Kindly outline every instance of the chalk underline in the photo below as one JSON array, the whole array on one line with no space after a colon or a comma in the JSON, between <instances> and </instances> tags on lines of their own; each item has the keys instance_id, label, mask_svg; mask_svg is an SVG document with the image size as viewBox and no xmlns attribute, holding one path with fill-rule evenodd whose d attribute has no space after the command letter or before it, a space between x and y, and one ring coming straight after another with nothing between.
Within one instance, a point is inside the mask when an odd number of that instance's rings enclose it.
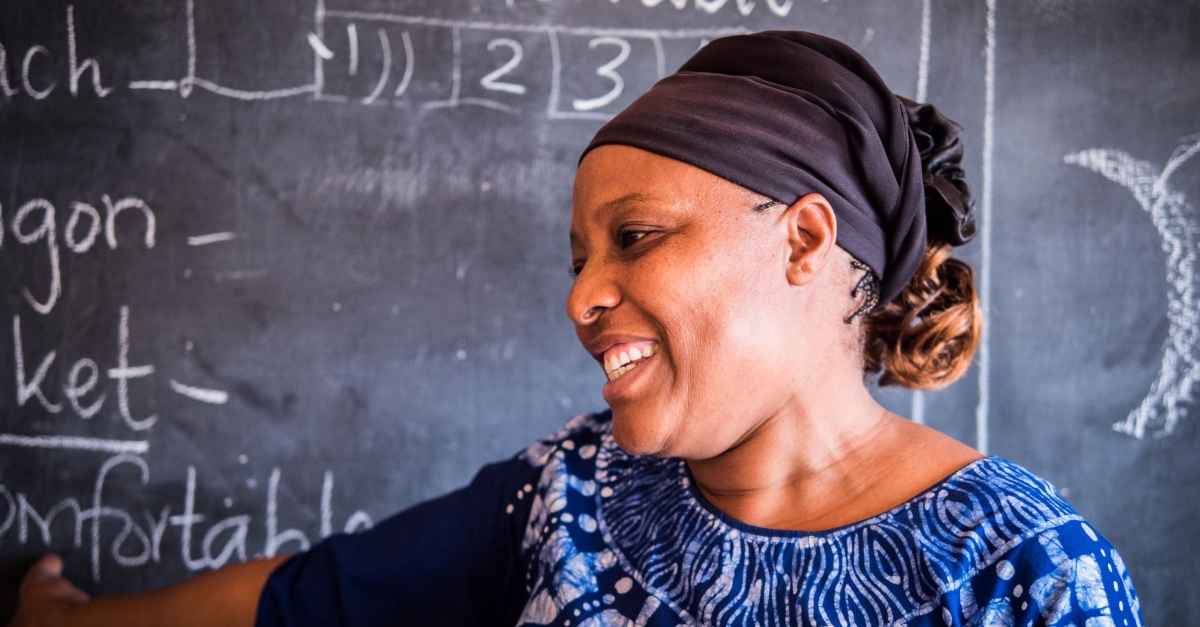
<instances>
[{"instance_id":1,"label":"chalk underline","mask_svg":"<svg viewBox=\"0 0 1200 627\"><path fill-rule=\"evenodd\" d=\"M13 434L0 434L0 445L30 448L64 449L111 453L144 454L148 452L149 442L141 440L119 440L71 436L29 436Z\"/></svg>"}]
</instances>

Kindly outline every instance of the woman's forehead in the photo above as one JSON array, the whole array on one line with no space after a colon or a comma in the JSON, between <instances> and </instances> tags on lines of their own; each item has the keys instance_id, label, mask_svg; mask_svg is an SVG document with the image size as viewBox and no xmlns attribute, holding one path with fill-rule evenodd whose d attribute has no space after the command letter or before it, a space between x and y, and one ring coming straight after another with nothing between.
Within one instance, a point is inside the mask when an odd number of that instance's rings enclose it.
<instances>
[{"instance_id":1,"label":"woman's forehead","mask_svg":"<svg viewBox=\"0 0 1200 627\"><path fill-rule=\"evenodd\" d=\"M637 192L649 195L654 188L669 187L689 175L687 170L694 168L676 160L640 149L622 145L606 145L589 152L582 161L576 175L575 186L577 194L583 193L592 196L608 192L615 197ZM613 198L594 198L599 202L608 202Z\"/></svg>"},{"instance_id":2,"label":"woman's forehead","mask_svg":"<svg viewBox=\"0 0 1200 627\"><path fill-rule=\"evenodd\" d=\"M621 209L658 207L669 208L698 202L705 203L721 200L729 201L744 198L748 201L760 196L744 188L692 165L640 149L622 145L606 145L589 152L581 164L576 176L574 190L574 219L606 217Z\"/></svg>"}]
</instances>

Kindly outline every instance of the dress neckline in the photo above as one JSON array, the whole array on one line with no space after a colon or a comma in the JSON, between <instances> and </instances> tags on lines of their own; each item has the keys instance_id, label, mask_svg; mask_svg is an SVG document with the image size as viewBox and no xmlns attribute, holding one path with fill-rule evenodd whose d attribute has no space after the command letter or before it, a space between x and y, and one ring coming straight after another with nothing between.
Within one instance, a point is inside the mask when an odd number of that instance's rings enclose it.
<instances>
[{"instance_id":1,"label":"dress neckline","mask_svg":"<svg viewBox=\"0 0 1200 627\"><path fill-rule=\"evenodd\" d=\"M968 463L939 480L912 497L885 511L857 521L821 530L792 530L763 527L744 522L723 512L710 502L697 488L685 460L675 459L680 477L678 484L686 493L686 497L690 505L714 517L715 521L727 531L734 531L746 536L776 540L780 539L823 538L839 535L886 520L935 496L964 477L980 470L983 466L1004 461L1000 458L988 455Z\"/></svg>"}]
</instances>

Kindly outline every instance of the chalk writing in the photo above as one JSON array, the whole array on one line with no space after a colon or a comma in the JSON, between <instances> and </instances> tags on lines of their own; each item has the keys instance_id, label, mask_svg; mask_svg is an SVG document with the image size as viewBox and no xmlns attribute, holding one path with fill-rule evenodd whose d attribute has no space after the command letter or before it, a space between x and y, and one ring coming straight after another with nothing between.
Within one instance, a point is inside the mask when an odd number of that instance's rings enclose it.
<instances>
[{"instance_id":1,"label":"chalk writing","mask_svg":"<svg viewBox=\"0 0 1200 627\"><path fill-rule=\"evenodd\" d=\"M1168 186L1169 178L1180 166L1200 152L1200 135L1181 142L1162 169L1119 150L1091 149L1065 155L1065 161L1091 170L1129 190L1138 204L1148 213L1161 238L1163 250L1166 254L1166 276L1168 287L1168 334L1158 375L1145 398L1124 420L1114 425L1114 429L1140 439L1149 432L1161 436L1172 435L1194 399L1194 390L1200 379L1200 305L1197 292L1197 248L1200 243L1200 226L1196 221L1196 212L1184 195Z\"/></svg>"},{"instance_id":2,"label":"chalk writing","mask_svg":"<svg viewBox=\"0 0 1200 627\"><path fill-rule=\"evenodd\" d=\"M23 203L12 218L11 231L18 243L24 245L44 245L49 271L49 283L44 297L35 296L27 287L22 290L29 305L40 314L49 314L55 307L62 292L61 261L57 230L56 208L48 199L36 198ZM120 244L117 232L118 215L132 209L143 216L145 227L143 233L142 243L146 249L153 249L156 239L156 221L154 212L141 198L127 197L114 201L106 193L102 198L105 214L103 221L104 238L110 250L116 250ZM72 202L70 215L61 236L68 250L77 254L87 253L93 248L102 229L100 212L92 205L81 202ZM5 231L3 227L3 207L0 207L0 248L2 248ZM80 237L80 225L86 228Z\"/></svg>"},{"instance_id":3,"label":"chalk writing","mask_svg":"<svg viewBox=\"0 0 1200 627\"><path fill-rule=\"evenodd\" d=\"M102 84L100 63L92 57L80 60L78 39L73 5L68 5L65 14L67 37L67 87L71 97L81 96L81 84L85 76L90 76L91 93L102 98L110 95L115 88ZM59 85L58 79L48 77L46 71L55 67L54 56L47 46L36 44L27 49L21 60L21 86L25 95L36 100L43 100L51 96ZM4 47L0 45L0 92L11 99L22 92L14 87L8 73L8 55Z\"/></svg>"},{"instance_id":4,"label":"chalk writing","mask_svg":"<svg viewBox=\"0 0 1200 627\"><path fill-rule=\"evenodd\" d=\"M422 110L475 106L514 114L527 110L521 104L539 98L546 99L545 112L549 118L559 120L606 120L630 100L627 75L664 77L667 65L662 40L694 40L696 49L713 38L743 32L742 28L679 29L600 28L453 20L388 13L328 11L319 6L316 32L308 34L316 65L313 99L321 102L383 104L382 93L393 80L392 105L401 106L415 105ZM423 55L429 66L418 63L409 29L419 29L449 35L451 64L442 79L446 96L421 102L409 91L415 72L436 72L440 54ZM534 46L549 53L549 90L537 92L528 81L513 80L528 64L544 68L545 55L540 63L533 62L529 52ZM364 71L363 42L358 34L363 24L377 24L379 62L368 76L356 79ZM478 66L490 68L476 81L482 89L479 96L466 95L464 68ZM566 39L584 40L583 48L600 54L599 59L565 49ZM346 37L323 37L334 22L344 22ZM568 94L567 83L587 85L594 93ZM403 66L391 57L400 54L390 43L398 38L403 42ZM466 43L465 34L491 34L477 45ZM423 74L426 84L438 84L437 75ZM583 78L590 75L602 79L593 86ZM546 47L524 37L543 37ZM626 73L623 68L636 62L643 65ZM390 28L401 27L398 37ZM640 52L634 42L645 44Z\"/></svg>"},{"instance_id":5,"label":"chalk writing","mask_svg":"<svg viewBox=\"0 0 1200 627\"><path fill-rule=\"evenodd\" d=\"M13 315L12 330L16 384L16 400L19 407L23 406L32 399L36 399L42 410L55 414L63 411L63 403L49 400L43 388L46 376L58 354L56 350L51 350L39 359L31 374L27 365L21 315ZM130 398L130 381L147 377L155 371L154 365L130 366L129 361L130 336L129 307L121 306L118 333L117 366L107 371L108 378L117 383L116 393L120 415L127 426L136 431L148 429L156 420L155 415L137 420L132 416ZM106 399L106 394L100 394L89 400L85 400L95 387L99 378L99 366L91 358L81 358L73 364L62 393L69 401L70 406L81 418L90 419L100 410Z\"/></svg>"},{"instance_id":6,"label":"chalk writing","mask_svg":"<svg viewBox=\"0 0 1200 627\"><path fill-rule=\"evenodd\" d=\"M231 232L221 232L209 234L188 237L188 244L191 246L202 246L215 243L231 241L235 238L235 234Z\"/></svg>"},{"instance_id":7,"label":"chalk writing","mask_svg":"<svg viewBox=\"0 0 1200 627\"><path fill-rule=\"evenodd\" d=\"M197 75L197 43L194 0L187 0L186 5L187 51L187 64L185 76L178 80L133 80L127 86L134 90L148 90L177 91L181 97L187 98L198 88L228 98L251 101L293 97L311 93L316 89L314 84L268 90L247 90L232 88L220 85ZM310 37L310 45L314 41Z\"/></svg>"},{"instance_id":8,"label":"chalk writing","mask_svg":"<svg viewBox=\"0 0 1200 627\"><path fill-rule=\"evenodd\" d=\"M46 387L47 376L59 355L58 350L51 350L41 355L30 355L26 347L26 330L20 313L12 317L12 331L14 390L17 407L24 407L32 402L46 414L59 414L68 408L81 419L90 420L100 413L109 398L109 392L98 390L102 373L113 383L118 415L125 426L133 431L147 431L158 421L158 415L139 417L134 415L131 384L136 381L149 379L158 370L154 364L131 365L131 315L129 306L120 306L117 329L115 366L104 371L93 358L82 357L73 362L59 395ZM0 434L0 445L40 448L70 448L103 452L145 452L149 445L144 441L122 441L50 436L28 436L16 434ZM221 405L228 401L228 393L223 390L193 386L171 379L168 384L173 392L200 403Z\"/></svg>"},{"instance_id":9,"label":"chalk writing","mask_svg":"<svg viewBox=\"0 0 1200 627\"><path fill-rule=\"evenodd\" d=\"M575 99L572 104L575 111L589 111L601 108L609 104L618 98L624 90L625 84L624 80L616 70L629 58L631 47L628 41L617 37L604 36L592 39L588 44L589 49L595 49L599 46L604 45L616 46L619 51L612 60L596 69L596 74L613 82L611 90L603 95L594 98L580 99Z\"/></svg>"},{"instance_id":10,"label":"chalk writing","mask_svg":"<svg viewBox=\"0 0 1200 627\"><path fill-rule=\"evenodd\" d=\"M672 7L677 10L683 10L691 7L708 14L715 14L727 7L735 8L738 14L745 16L751 15L759 5L759 0L666 0L626 0L626 5L638 6L651 9L661 6ZM787 0L783 2L776 0L761 0L772 14L779 17L787 17L794 6L794 0ZM517 4L517 0L505 0L506 6L513 7ZM612 4L618 4L621 0L608 0ZM537 0L541 2L547 2L551 0Z\"/></svg>"},{"instance_id":11,"label":"chalk writing","mask_svg":"<svg viewBox=\"0 0 1200 627\"><path fill-rule=\"evenodd\" d=\"M181 395L202 402L212 404L225 404L228 400L228 393L223 390L201 388L180 383L172 378L169 384L172 390Z\"/></svg>"},{"instance_id":12,"label":"chalk writing","mask_svg":"<svg viewBox=\"0 0 1200 627\"><path fill-rule=\"evenodd\" d=\"M511 55L506 62L480 79L480 85L487 89L521 95L525 94L527 90L526 85L499 80L518 66L522 61L524 54L523 48L519 42L509 38L499 38L491 41L486 45L489 52L502 47L509 49Z\"/></svg>"},{"instance_id":13,"label":"chalk writing","mask_svg":"<svg viewBox=\"0 0 1200 627\"><path fill-rule=\"evenodd\" d=\"M317 1L314 29L305 36L314 60L313 82L301 85L267 89L241 89L219 84L199 75L195 0L185 1L186 62L178 78L144 78L128 81L123 87L137 91L172 91L187 99L198 89L217 96L248 101L307 96L318 102L412 105L421 110L476 106L509 113L521 112L520 98L548 98L545 113L555 120L607 119L626 102L627 76L621 68L643 56L632 42L648 42L644 56L657 78L665 75L667 65L662 43L663 39L694 39L697 48L716 37L745 31L740 28L663 29L604 28L453 20L379 12L327 11L322 0ZM448 32L453 40L452 65L440 79L448 94L418 101L410 90L415 74L420 71L411 28ZM21 93L37 101L50 97L61 82L49 73L55 65L52 49L40 44L29 47L21 57L20 88L15 87L8 74L8 51L0 44L0 92L11 98ZM74 6L68 5L65 16L67 28L67 92L78 98L90 80L90 92L100 97L110 97L118 86L103 84L100 60L80 57ZM529 83L512 79L531 60L528 42L517 39L518 34L543 36L549 48L549 93L534 93ZM760 5L781 16L789 14L794 2L773 0L695 0L691 6L705 13L714 13L733 5L743 15L749 15ZM564 58L563 38L587 38L587 49L612 52L600 62L590 58ZM464 94L464 64L492 68L477 80L484 93L478 97ZM566 79L593 75L604 80L597 93L566 93ZM481 46L464 49L463 32L494 34ZM329 37L331 22L338 22L345 34L334 46ZM366 68L364 52L377 52L378 64ZM442 55L431 52L422 57L435 64ZM685 0L670 0L677 9L689 6ZM338 89L331 88L330 79L337 73ZM641 6L652 7L660 2L642 0ZM488 95L502 94L510 100L499 100ZM92 216L83 208L77 219ZM438 79L431 77L423 82L437 85ZM630 74L645 75L639 69Z\"/></svg>"},{"instance_id":14,"label":"chalk writing","mask_svg":"<svg viewBox=\"0 0 1200 627\"><path fill-rule=\"evenodd\" d=\"M12 541L21 546L35 544L48 549L61 550L65 547L88 550L91 577L100 583L108 563L128 570L161 562L163 538L169 530L178 530L181 562L192 572L219 568L233 561L244 561L252 556L273 556L282 551L295 551L310 547L311 539L327 537L335 532L333 506L334 474L325 470L319 507L319 528L311 534L296 528L280 529L278 491L283 474L278 467L271 471L262 524L265 531L260 551L253 551L250 542L256 518L251 514L237 514L214 521L205 528L210 516L196 512L197 474L195 467L188 466L182 502L134 511L109 505L104 500L106 486L114 473L135 473L134 480L142 486L148 485L151 477L149 465L139 456L121 453L105 460L97 472L89 499L67 498L41 510L16 486L0 484L0 546ZM338 531L353 532L369 528L374 524L371 516L360 510L350 514ZM54 523L66 514L72 517L69 525ZM66 528L70 533L66 538L56 537L55 532ZM170 515L175 506L182 513Z\"/></svg>"},{"instance_id":15,"label":"chalk writing","mask_svg":"<svg viewBox=\"0 0 1200 627\"><path fill-rule=\"evenodd\" d=\"M101 85L101 78L100 67L97 61L91 58L85 59L81 64L78 60L77 45L73 5L68 5L67 10L69 78L69 92L74 96L79 95L79 83L84 73L91 71L92 87L97 96L104 97L112 92L112 87L105 87Z\"/></svg>"}]
</instances>

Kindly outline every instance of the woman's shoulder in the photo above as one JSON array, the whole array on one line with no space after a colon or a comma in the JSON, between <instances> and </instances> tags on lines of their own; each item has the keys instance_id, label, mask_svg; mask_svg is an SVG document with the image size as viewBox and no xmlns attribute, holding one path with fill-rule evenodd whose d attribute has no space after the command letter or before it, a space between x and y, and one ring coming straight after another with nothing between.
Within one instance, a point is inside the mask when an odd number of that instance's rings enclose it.
<instances>
[{"instance_id":1,"label":"woman's shoulder","mask_svg":"<svg viewBox=\"0 0 1200 627\"><path fill-rule=\"evenodd\" d=\"M957 524L971 527L992 522L1000 522L1018 532L1035 532L1040 529L1079 515L1064 499L1050 482L1018 464L998 456L988 456L966 465L927 491L924 497L936 502L955 515ZM993 520L998 514L1004 518L999 521Z\"/></svg>"},{"instance_id":2,"label":"woman's shoulder","mask_svg":"<svg viewBox=\"0 0 1200 627\"><path fill-rule=\"evenodd\" d=\"M931 496L930 508L940 513L938 522L932 525L944 533L956 530L958 551L951 583L947 589L958 589L957 600L965 617L983 611L988 621L1035 614L1050 625L1059 624L1060 619L1087 617L1128 617L1140 625L1140 605L1129 574L1118 552L1101 534L1058 494L1052 483L1013 462L997 457L987 457L967 466L941 484Z\"/></svg>"},{"instance_id":3,"label":"woman's shoulder","mask_svg":"<svg viewBox=\"0 0 1200 627\"><path fill-rule=\"evenodd\" d=\"M998 457L986 457L970 464L939 483L898 514L924 538L925 553L932 563L940 563L943 591L957 590L956 599L965 616L979 611L1006 616L1036 612L1042 619L1095 608L1097 616L1139 616L1139 604L1129 575L1119 554L1058 492L1050 482L1014 462Z\"/></svg>"},{"instance_id":4,"label":"woman's shoulder","mask_svg":"<svg viewBox=\"0 0 1200 627\"><path fill-rule=\"evenodd\" d=\"M999 457L989 456L968 464L888 516L891 523L906 525L947 562L947 568L957 571L958 577L969 577L973 572L993 564L999 556L1047 531L1084 520L1062 497L1050 482L1017 464Z\"/></svg>"}]
</instances>

